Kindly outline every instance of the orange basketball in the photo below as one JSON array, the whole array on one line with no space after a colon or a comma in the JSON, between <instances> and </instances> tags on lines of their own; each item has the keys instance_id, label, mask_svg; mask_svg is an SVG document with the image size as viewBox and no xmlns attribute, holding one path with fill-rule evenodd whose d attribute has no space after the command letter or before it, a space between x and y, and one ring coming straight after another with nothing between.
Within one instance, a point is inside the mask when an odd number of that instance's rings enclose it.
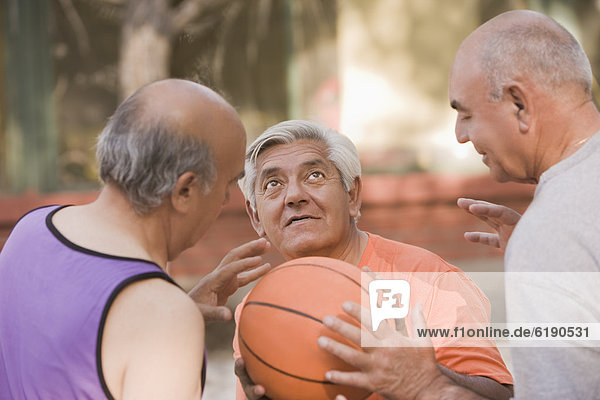
<instances>
[{"instance_id":1,"label":"orange basketball","mask_svg":"<svg viewBox=\"0 0 600 400\"><path fill-rule=\"evenodd\" d=\"M329 370L351 371L356 369L317 346L319 336L328 336L353 347L357 346L326 328L322 323L323 316L333 315L350 322L351 318L341 310L342 302L350 300L361 304L361 289L360 271L357 267L339 260L322 257L306 257L289 261L275 268L262 278L249 295L242 311L239 323L239 346L249 375L255 383L265 386L267 397L276 400L305 400L333 399L338 394L344 394L348 400L364 399L370 394L361 389L333 384L325 379L325 373Z\"/></svg>"}]
</instances>

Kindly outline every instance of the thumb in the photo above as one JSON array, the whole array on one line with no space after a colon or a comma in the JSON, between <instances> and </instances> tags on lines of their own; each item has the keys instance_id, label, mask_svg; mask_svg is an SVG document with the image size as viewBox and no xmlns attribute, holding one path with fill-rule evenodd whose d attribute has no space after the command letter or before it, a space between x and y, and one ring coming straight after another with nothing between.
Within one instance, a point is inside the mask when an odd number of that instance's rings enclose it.
<instances>
[{"instance_id":1,"label":"thumb","mask_svg":"<svg viewBox=\"0 0 600 400\"><path fill-rule=\"evenodd\" d=\"M224 306L213 306L205 304L197 304L198 307L204 318L207 323L218 322L226 322L232 319L232 315L231 310Z\"/></svg>"}]
</instances>

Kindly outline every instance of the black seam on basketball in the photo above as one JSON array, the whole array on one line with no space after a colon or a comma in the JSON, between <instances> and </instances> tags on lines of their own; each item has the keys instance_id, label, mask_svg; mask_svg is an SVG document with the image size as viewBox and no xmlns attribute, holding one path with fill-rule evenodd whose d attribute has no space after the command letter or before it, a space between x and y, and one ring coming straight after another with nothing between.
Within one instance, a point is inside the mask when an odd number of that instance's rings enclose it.
<instances>
[{"instance_id":1,"label":"black seam on basketball","mask_svg":"<svg viewBox=\"0 0 600 400\"><path fill-rule=\"evenodd\" d=\"M323 322L319 319L315 317L297 310L265 302L251 301L249 301L244 304L244 308L249 305L255 305L264 306L268 307L275 308L293 313L313 320L319 323Z\"/></svg>"},{"instance_id":2,"label":"black seam on basketball","mask_svg":"<svg viewBox=\"0 0 600 400\"><path fill-rule=\"evenodd\" d=\"M324 380L319 380L298 376L285 371L278 368L265 361L252 350L245 341L241 333L239 337L241 342L256 359L267 367L272 369L278 372L293 378L309 382L322 384L335 385L332 382Z\"/></svg>"},{"instance_id":3,"label":"black seam on basketball","mask_svg":"<svg viewBox=\"0 0 600 400\"><path fill-rule=\"evenodd\" d=\"M347 275L335 269L329 267L316 264L308 263L297 263L299 264L283 265L279 266L274 269L270 272L271 274L283 269L292 267L305 266L309 266L326 269L336 273L344 277L352 282L358 286L363 290L368 293L368 290L363 287L362 286L360 282L358 282Z\"/></svg>"}]
</instances>

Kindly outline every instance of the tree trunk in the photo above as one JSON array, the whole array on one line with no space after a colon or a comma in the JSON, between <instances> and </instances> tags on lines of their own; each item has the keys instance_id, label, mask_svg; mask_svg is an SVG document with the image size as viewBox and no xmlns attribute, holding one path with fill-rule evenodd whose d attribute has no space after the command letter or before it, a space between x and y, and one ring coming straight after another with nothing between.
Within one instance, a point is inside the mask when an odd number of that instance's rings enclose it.
<instances>
[{"instance_id":1,"label":"tree trunk","mask_svg":"<svg viewBox=\"0 0 600 400\"><path fill-rule=\"evenodd\" d=\"M124 100L139 88L151 82L169 77L169 62L171 54L171 34L169 24L169 0L127 0L126 13L122 27L122 31L119 66L119 91L120 99Z\"/></svg>"}]
</instances>

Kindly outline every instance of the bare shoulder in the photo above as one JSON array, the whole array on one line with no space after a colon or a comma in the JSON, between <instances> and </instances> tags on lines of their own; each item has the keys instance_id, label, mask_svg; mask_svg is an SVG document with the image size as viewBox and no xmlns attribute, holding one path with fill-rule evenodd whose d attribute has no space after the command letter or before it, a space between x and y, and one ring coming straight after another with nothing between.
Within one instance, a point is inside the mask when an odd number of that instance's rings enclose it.
<instances>
[{"instance_id":1,"label":"bare shoulder","mask_svg":"<svg viewBox=\"0 0 600 400\"><path fill-rule=\"evenodd\" d=\"M128 285L117 297L110 311L123 317L132 324L147 324L152 325L168 321L177 324L189 324L189 328L196 324L203 324L201 314L195 304L185 292L175 285L163 279L146 279ZM183 316L187 318L179 318Z\"/></svg>"},{"instance_id":2,"label":"bare shoulder","mask_svg":"<svg viewBox=\"0 0 600 400\"><path fill-rule=\"evenodd\" d=\"M107 386L114 397L125 398L132 396L147 398L160 398L160 393L172 395L176 392L181 394L178 398L194 398L200 392L200 379L204 347L204 321L197 307L187 294L173 284L161 279L148 279L131 284L119 293L109 311L105 324L101 346L101 352L103 371Z\"/></svg>"}]
</instances>

